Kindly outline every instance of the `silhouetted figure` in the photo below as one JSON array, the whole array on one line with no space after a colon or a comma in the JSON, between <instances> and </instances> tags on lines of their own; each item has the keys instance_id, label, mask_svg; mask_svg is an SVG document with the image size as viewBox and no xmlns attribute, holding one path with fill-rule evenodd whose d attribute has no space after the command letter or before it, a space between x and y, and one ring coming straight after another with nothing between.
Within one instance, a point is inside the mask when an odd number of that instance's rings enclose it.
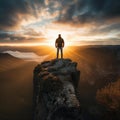
<instances>
[{"instance_id":1,"label":"silhouetted figure","mask_svg":"<svg viewBox=\"0 0 120 120\"><path fill-rule=\"evenodd\" d=\"M63 53L64 41L62 37L61 38L61 34L59 34L57 40L56 38L55 46L57 49L57 60L59 56L59 49L61 52L61 58L63 58Z\"/></svg>"}]
</instances>

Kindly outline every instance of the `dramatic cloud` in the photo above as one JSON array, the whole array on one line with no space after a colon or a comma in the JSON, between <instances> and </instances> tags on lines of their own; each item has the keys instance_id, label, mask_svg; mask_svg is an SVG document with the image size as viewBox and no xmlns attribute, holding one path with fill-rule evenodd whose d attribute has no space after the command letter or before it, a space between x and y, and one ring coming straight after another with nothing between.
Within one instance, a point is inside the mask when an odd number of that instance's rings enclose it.
<instances>
[{"instance_id":1,"label":"dramatic cloud","mask_svg":"<svg viewBox=\"0 0 120 120\"><path fill-rule=\"evenodd\" d=\"M103 38L109 45L109 40L112 44L112 40L117 43L119 42L120 32L120 1L118 0L0 0L0 42L34 42L38 41L42 42L48 39L49 40L53 40L56 36L57 38L57 34L62 33L64 38L69 40L72 41L88 41L102 41L103 43Z\"/></svg>"},{"instance_id":2,"label":"dramatic cloud","mask_svg":"<svg viewBox=\"0 0 120 120\"><path fill-rule=\"evenodd\" d=\"M105 20L106 19L111 19L120 17L120 4L119 0L75 0L75 2L62 2L65 4L62 6L62 10L59 18L59 21L64 21L67 22L65 21L75 22L73 23L78 22L82 23L87 22L100 22Z\"/></svg>"},{"instance_id":3,"label":"dramatic cloud","mask_svg":"<svg viewBox=\"0 0 120 120\"><path fill-rule=\"evenodd\" d=\"M8 28L15 27L15 25L19 23L21 19L30 13L30 9L29 5L26 1L22 0L0 0L0 28L3 29Z\"/></svg>"},{"instance_id":4,"label":"dramatic cloud","mask_svg":"<svg viewBox=\"0 0 120 120\"><path fill-rule=\"evenodd\" d=\"M46 40L46 39L42 33L41 32L37 32L33 29L24 29L24 30L16 32L10 32L0 31L0 42L36 42L34 41L38 42L36 41L42 42Z\"/></svg>"}]
</instances>

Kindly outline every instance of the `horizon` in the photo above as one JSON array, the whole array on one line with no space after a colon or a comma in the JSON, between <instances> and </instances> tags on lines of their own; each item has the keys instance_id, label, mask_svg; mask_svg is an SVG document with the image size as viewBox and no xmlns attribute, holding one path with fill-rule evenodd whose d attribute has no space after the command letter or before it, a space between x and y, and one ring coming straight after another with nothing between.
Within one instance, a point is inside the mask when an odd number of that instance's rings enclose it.
<instances>
[{"instance_id":1,"label":"horizon","mask_svg":"<svg viewBox=\"0 0 120 120\"><path fill-rule=\"evenodd\" d=\"M21 46L25 47L29 47L40 46L46 46L55 47L55 43L51 44L52 43L0 43L0 46L3 47L7 46L10 47L23 47ZM64 48L65 47L74 46L108 46L106 45L110 46L108 45L113 46L115 46L120 45L120 44L117 44L113 43L115 44L111 43L113 44L108 43L110 44L103 42L101 45L101 42L98 42L97 44L97 40L94 44L94 42L92 42L86 41L88 42L79 43L81 44L69 43L65 44Z\"/></svg>"}]
</instances>

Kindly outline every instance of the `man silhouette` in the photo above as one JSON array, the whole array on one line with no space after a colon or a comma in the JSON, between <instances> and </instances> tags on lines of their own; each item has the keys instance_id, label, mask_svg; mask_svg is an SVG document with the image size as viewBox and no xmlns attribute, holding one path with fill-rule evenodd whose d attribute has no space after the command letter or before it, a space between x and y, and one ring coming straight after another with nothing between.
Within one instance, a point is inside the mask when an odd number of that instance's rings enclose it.
<instances>
[{"instance_id":1,"label":"man silhouette","mask_svg":"<svg viewBox=\"0 0 120 120\"><path fill-rule=\"evenodd\" d=\"M61 58L63 58L63 53L64 41L62 37L61 38L61 34L59 34L57 40L56 38L55 46L57 49L57 60L59 56L59 49L61 52Z\"/></svg>"}]
</instances>

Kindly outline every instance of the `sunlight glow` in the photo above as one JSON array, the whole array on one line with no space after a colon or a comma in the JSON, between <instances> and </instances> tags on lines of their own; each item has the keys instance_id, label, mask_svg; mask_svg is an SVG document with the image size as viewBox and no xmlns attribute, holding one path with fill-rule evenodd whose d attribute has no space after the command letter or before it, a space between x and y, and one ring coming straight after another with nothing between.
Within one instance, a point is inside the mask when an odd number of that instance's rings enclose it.
<instances>
[{"instance_id":1,"label":"sunlight glow","mask_svg":"<svg viewBox=\"0 0 120 120\"><path fill-rule=\"evenodd\" d=\"M27 46L25 47L30 46L48 46L55 47L55 41L51 41L53 40L47 42L41 43L1 43L0 46ZM75 45L71 42L66 42L65 40L65 47Z\"/></svg>"},{"instance_id":2,"label":"sunlight glow","mask_svg":"<svg viewBox=\"0 0 120 120\"><path fill-rule=\"evenodd\" d=\"M0 46L17 46L15 47L20 46L26 47L29 46L27 47L32 46L40 46L49 45L46 43L1 43Z\"/></svg>"}]
</instances>

